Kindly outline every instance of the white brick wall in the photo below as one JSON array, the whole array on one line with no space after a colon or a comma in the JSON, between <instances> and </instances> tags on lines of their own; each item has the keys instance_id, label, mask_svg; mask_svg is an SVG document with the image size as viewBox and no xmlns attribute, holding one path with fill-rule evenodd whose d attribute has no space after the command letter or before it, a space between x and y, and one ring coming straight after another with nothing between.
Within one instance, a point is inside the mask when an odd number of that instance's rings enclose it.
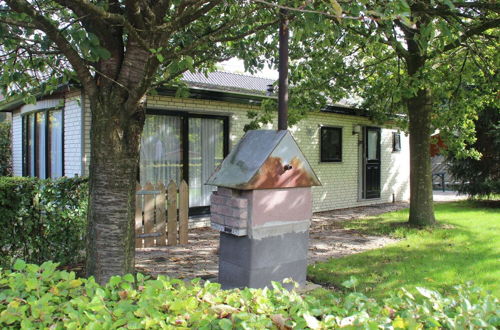
<instances>
[{"instance_id":1,"label":"white brick wall","mask_svg":"<svg viewBox=\"0 0 500 330\"><path fill-rule=\"evenodd\" d=\"M20 109L13 112L12 119L12 154L13 176L22 176L22 122Z\"/></svg>"},{"instance_id":2,"label":"white brick wall","mask_svg":"<svg viewBox=\"0 0 500 330\"><path fill-rule=\"evenodd\" d=\"M395 129L383 128L381 135L381 199L362 200L360 196L361 176L361 145L357 141L363 137L352 134L353 125L377 126L366 118L336 114L315 112L290 129L306 157L321 181L323 186L313 188L313 210L318 211L388 202L393 201L393 194L397 200L407 200L409 196L409 154L408 137L401 133L401 152L392 152L392 133ZM21 125L20 113L57 106L64 102L65 176L87 175L90 158L90 126L91 116L88 99L83 102L84 112L82 124L82 105L80 92L71 92L66 95L65 99L59 99L39 101L36 105L27 105L13 113L13 150L14 172L17 176L22 174ZM226 115L230 117L230 147L234 146L244 133L242 128L250 121L246 115L248 110L258 110L259 106L254 106L207 100L183 99L161 96L149 96L148 101L148 108L169 111L186 111L198 113ZM342 127L343 146L341 163L320 163L319 139L320 125Z\"/></svg>"},{"instance_id":3,"label":"white brick wall","mask_svg":"<svg viewBox=\"0 0 500 330\"><path fill-rule=\"evenodd\" d=\"M323 184L322 187L313 187L313 211L319 211L388 202L392 202L394 193L396 200L407 200L409 196L409 153L408 138L402 134L401 139L402 150L398 152L392 152L392 133L396 130L384 127L381 132L381 198L366 200L361 199L361 153L362 145L358 143L358 135L352 135L353 125L372 126L378 126L366 118L357 116L350 116L337 114L316 112L311 114L297 125L290 129L299 146ZM161 96L153 96L148 98L148 108L182 111L222 114L230 116L230 135L231 145L234 146L244 133L242 128L250 121L245 114L251 109L256 110L260 107L216 101L188 99L179 99ZM319 137L320 125L342 127L343 139L342 162L336 163L320 163Z\"/></svg>"},{"instance_id":4,"label":"white brick wall","mask_svg":"<svg viewBox=\"0 0 500 330\"><path fill-rule=\"evenodd\" d=\"M67 93L65 98L64 115L64 175L70 177L77 175L82 175L82 126L81 103L81 93L78 91L76 92Z\"/></svg>"}]
</instances>

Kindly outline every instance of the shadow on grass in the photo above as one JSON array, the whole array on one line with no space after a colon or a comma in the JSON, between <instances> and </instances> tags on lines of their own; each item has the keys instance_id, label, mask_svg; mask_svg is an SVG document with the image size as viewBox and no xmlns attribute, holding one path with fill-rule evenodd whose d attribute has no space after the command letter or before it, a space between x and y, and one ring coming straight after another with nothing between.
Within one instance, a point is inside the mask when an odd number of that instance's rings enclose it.
<instances>
[{"instance_id":1,"label":"shadow on grass","mask_svg":"<svg viewBox=\"0 0 500 330\"><path fill-rule=\"evenodd\" d=\"M421 228L412 227L408 222L409 210L407 209L388 213L378 216L352 220L342 223L341 227L348 230L353 230L365 235L382 235L400 239L405 238L412 234L426 232L431 232L442 229L452 229L456 225L446 222L449 220L453 220L458 213L463 218L467 218L472 214L480 210L484 213L493 215L498 214L498 208L500 204L496 203L491 204L492 201L462 201L458 202L451 202L435 204L435 209L437 214L436 224L432 226Z\"/></svg>"},{"instance_id":2,"label":"shadow on grass","mask_svg":"<svg viewBox=\"0 0 500 330\"><path fill-rule=\"evenodd\" d=\"M349 228L365 234L379 234L409 238L390 246L309 266L309 278L314 282L336 288L341 288L341 283L353 275L361 282L358 289L372 296L385 296L392 291L403 286L411 290L416 286L425 286L446 292L455 285L472 281L499 295L498 280L500 273L498 248L495 242L498 238L498 228L495 223L489 229L486 225L497 220L498 210L481 209L481 213L486 213L487 219L478 221L478 226L483 226L482 231L476 227L463 222L477 215L477 209L472 209L468 202L442 204L436 208L444 222L430 228L420 230L407 226L405 212L400 211L374 218L355 220L348 223ZM449 224L450 219L457 219L458 212L460 219Z\"/></svg>"}]
</instances>

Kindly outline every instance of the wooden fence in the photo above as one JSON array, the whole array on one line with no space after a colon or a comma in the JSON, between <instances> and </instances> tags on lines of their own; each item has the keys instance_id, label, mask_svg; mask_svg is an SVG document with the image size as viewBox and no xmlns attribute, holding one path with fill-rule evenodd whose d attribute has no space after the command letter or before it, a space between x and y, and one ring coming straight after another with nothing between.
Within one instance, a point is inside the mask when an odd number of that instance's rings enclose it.
<instances>
[{"instance_id":1,"label":"wooden fence","mask_svg":"<svg viewBox=\"0 0 500 330\"><path fill-rule=\"evenodd\" d=\"M188 187L184 179L178 187L175 182L171 180L166 189L163 183L159 183L155 185L148 183L143 187L137 184L136 207L135 220L136 248L183 244L188 244Z\"/></svg>"}]
</instances>

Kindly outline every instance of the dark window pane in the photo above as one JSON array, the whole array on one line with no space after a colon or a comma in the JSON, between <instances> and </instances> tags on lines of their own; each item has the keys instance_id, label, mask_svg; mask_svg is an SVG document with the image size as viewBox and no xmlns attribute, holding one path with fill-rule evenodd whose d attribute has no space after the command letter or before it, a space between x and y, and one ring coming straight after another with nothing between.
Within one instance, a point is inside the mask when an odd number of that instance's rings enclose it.
<instances>
[{"instance_id":1,"label":"dark window pane","mask_svg":"<svg viewBox=\"0 0 500 330\"><path fill-rule=\"evenodd\" d=\"M321 162L338 162L342 161L342 129L334 127L321 127Z\"/></svg>"},{"instance_id":2,"label":"dark window pane","mask_svg":"<svg viewBox=\"0 0 500 330\"><path fill-rule=\"evenodd\" d=\"M400 132L393 132L393 151L400 151L401 149L401 137Z\"/></svg>"}]
</instances>

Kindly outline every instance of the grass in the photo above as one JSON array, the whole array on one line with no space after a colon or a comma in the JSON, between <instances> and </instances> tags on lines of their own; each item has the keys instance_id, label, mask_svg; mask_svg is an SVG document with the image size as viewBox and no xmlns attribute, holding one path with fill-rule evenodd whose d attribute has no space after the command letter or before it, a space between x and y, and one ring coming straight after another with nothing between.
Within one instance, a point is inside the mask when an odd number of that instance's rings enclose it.
<instances>
[{"instance_id":1,"label":"grass","mask_svg":"<svg viewBox=\"0 0 500 330\"><path fill-rule=\"evenodd\" d=\"M407 226L408 210L387 213L380 216L356 220L346 223L345 228L368 234L388 235L403 239L397 243L381 248L309 266L308 275L311 281L341 289L341 283L353 276L359 280L357 290L373 297L385 297L399 288L404 287L415 293L415 286L422 286L440 291L444 293L449 292L453 286L471 281L490 291L496 296L500 296L500 208L496 205L467 201L459 202L435 204L436 218L439 224L429 229L418 230Z\"/></svg>"}]
</instances>

